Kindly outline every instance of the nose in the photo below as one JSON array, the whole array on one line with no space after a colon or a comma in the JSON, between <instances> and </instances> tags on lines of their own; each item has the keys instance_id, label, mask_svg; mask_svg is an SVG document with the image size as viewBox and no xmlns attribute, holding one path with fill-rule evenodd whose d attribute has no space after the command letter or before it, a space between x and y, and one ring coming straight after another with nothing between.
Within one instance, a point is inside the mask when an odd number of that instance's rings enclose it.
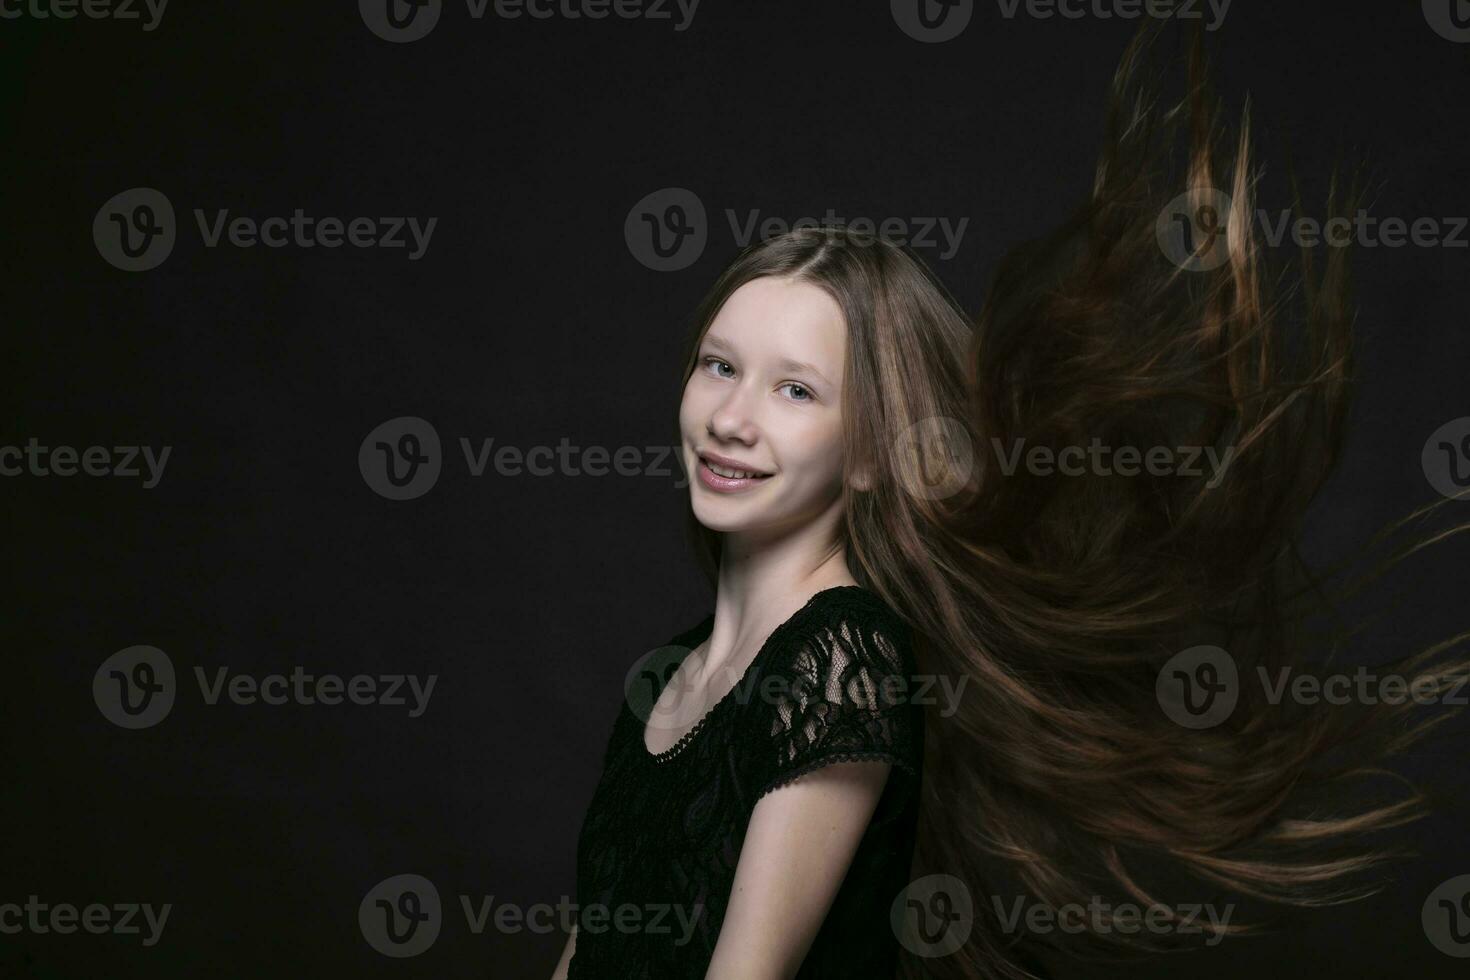
<instances>
[{"instance_id":1,"label":"nose","mask_svg":"<svg viewBox=\"0 0 1470 980\"><path fill-rule=\"evenodd\" d=\"M721 441L732 441L751 446L756 440L758 430L755 423L751 401L752 393L746 384L732 385L724 398L716 405L707 422L707 428L711 435Z\"/></svg>"}]
</instances>

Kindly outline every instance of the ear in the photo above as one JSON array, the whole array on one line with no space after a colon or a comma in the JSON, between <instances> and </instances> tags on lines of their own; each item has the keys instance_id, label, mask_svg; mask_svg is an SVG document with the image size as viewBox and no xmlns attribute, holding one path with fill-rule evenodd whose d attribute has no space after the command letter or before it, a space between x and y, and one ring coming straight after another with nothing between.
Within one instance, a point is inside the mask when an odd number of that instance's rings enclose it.
<instances>
[{"instance_id":1,"label":"ear","mask_svg":"<svg viewBox=\"0 0 1470 980\"><path fill-rule=\"evenodd\" d=\"M874 481L871 466L864 463L853 466L847 480L847 486L854 491L863 492L870 492L873 488Z\"/></svg>"}]
</instances>

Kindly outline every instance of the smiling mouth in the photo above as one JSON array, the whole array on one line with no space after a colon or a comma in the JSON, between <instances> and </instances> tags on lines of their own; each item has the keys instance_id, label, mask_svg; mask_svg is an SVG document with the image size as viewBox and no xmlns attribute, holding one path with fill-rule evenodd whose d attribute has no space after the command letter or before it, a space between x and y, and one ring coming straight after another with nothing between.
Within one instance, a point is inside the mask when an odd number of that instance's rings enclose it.
<instances>
[{"instance_id":1,"label":"smiling mouth","mask_svg":"<svg viewBox=\"0 0 1470 980\"><path fill-rule=\"evenodd\" d=\"M766 477L770 475L759 471L738 469L720 465L701 457L701 461L716 475L729 479L757 479Z\"/></svg>"}]
</instances>

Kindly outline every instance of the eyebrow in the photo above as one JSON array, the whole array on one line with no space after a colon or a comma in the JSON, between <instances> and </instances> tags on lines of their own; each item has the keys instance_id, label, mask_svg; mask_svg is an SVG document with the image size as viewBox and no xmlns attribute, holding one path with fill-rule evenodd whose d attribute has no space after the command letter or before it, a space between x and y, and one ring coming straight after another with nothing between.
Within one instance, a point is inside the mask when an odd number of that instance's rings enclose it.
<instances>
[{"instance_id":1,"label":"eyebrow","mask_svg":"<svg viewBox=\"0 0 1470 980\"><path fill-rule=\"evenodd\" d=\"M784 358L777 362L778 366L784 370L797 374L810 373L828 385L832 385L831 381L818 369L810 363ZM734 355L734 347L725 339L713 334L706 334L703 342L711 347L728 354Z\"/></svg>"}]
</instances>

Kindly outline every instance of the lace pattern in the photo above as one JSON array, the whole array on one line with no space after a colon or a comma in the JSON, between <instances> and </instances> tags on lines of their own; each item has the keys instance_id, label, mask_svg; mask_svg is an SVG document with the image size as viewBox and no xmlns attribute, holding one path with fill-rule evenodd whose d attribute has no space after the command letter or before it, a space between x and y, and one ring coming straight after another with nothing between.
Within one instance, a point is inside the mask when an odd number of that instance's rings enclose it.
<instances>
[{"instance_id":1,"label":"lace pattern","mask_svg":"<svg viewBox=\"0 0 1470 980\"><path fill-rule=\"evenodd\" d=\"M749 816L760 797L824 766L846 761L881 760L892 764L888 785L798 978L878 976L893 962L897 941L888 922L889 904L906 883L912 849L922 751L923 718L903 682L914 674L906 626L872 593L855 586L821 591L773 633L751 664L749 684L736 686L757 696L724 698L669 751L652 756L644 744L644 722L624 703L613 727L601 779L586 814L578 844L577 901L584 917L568 979L702 977L719 934ZM664 928L610 929L617 907L662 908ZM670 642L691 650L708 636L713 617ZM589 906L605 908L595 932L586 917Z\"/></svg>"}]
</instances>

